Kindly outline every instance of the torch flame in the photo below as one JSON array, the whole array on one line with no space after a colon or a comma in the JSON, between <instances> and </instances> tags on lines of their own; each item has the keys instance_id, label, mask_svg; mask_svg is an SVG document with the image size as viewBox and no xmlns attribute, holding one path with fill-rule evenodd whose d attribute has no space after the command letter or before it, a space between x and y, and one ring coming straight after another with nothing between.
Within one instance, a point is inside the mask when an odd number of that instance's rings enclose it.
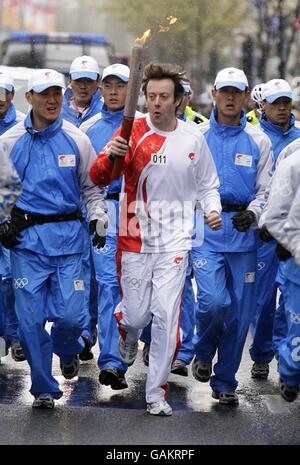
<instances>
[{"instance_id":1,"label":"torch flame","mask_svg":"<svg viewBox=\"0 0 300 465\"><path fill-rule=\"evenodd\" d=\"M145 44L149 39L151 35L151 31L149 28L148 30L144 32L143 36L141 38L137 38L135 41L135 43L141 45L145 45Z\"/></svg>"},{"instance_id":2,"label":"torch flame","mask_svg":"<svg viewBox=\"0 0 300 465\"><path fill-rule=\"evenodd\" d=\"M177 18L172 16L168 16L166 19L169 21L169 25L172 25L176 23L177 22Z\"/></svg>"},{"instance_id":3,"label":"torch flame","mask_svg":"<svg viewBox=\"0 0 300 465\"><path fill-rule=\"evenodd\" d=\"M159 29L158 32L160 33L165 32L167 32L171 29L168 27L164 27L166 26L159 25Z\"/></svg>"}]
</instances>

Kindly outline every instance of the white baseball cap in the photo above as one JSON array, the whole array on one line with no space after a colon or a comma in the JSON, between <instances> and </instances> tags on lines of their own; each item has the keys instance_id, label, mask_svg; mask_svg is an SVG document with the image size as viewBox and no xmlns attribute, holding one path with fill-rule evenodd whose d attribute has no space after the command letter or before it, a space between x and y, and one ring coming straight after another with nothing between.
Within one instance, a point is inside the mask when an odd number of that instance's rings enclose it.
<instances>
[{"instance_id":1,"label":"white baseball cap","mask_svg":"<svg viewBox=\"0 0 300 465\"><path fill-rule=\"evenodd\" d=\"M263 90L264 98L267 102L271 104L277 99L281 97L286 97L292 99L292 90L290 86L286 80L280 79L272 79L266 83Z\"/></svg>"},{"instance_id":2,"label":"white baseball cap","mask_svg":"<svg viewBox=\"0 0 300 465\"><path fill-rule=\"evenodd\" d=\"M5 70L0 70L0 88L4 88L5 89L9 92L12 92L14 88L14 81L9 71Z\"/></svg>"},{"instance_id":3,"label":"white baseball cap","mask_svg":"<svg viewBox=\"0 0 300 465\"><path fill-rule=\"evenodd\" d=\"M97 61L93 57L84 55L74 59L70 67L70 75L72 80L77 80L81 78L88 78L95 81L97 80L100 73L99 67Z\"/></svg>"},{"instance_id":4,"label":"white baseball cap","mask_svg":"<svg viewBox=\"0 0 300 465\"><path fill-rule=\"evenodd\" d=\"M192 89L190 83L186 82L187 81L182 81L182 83L181 84L185 94L190 94L188 95L192 94Z\"/></svg>"},{"instance_id":5,"label":"white baseball cap","mask_svg":"<svg viewBox=\"0 0 300 465\"><path fill-rule=\"evenodd\" d=\"M114 76L125 82L128 82L130 73L130 70L128 66L123 64L115 63L117 64L110 65L106 67L103 71L102 77L102 81L109 76Z\"/></svg>"},{"instance_id":6,"label":"white baseball cap","mask_svg":"<svg viewBox=\"0 0 300 465\"><path fill-rule=\"evenodd\" d=\"M52 69L42 69L34 72L28 82L28 91L33 91L36 93L40 93L47 89L51 87L60 87L64 90L65 86L64 76L60 73Z\"/></svg>"},{"instance_id":7,"label":"white baseball cap","mask_svg":"<svg viewBox=\"0 0 300 465\"><path fill-rule=\"evenodd\" d=\"M218 90L224 87L235 87L242 91L243 91L249 86L247 78L243 70L232 67L229 68L226 68L218 72L214 83L214 87Z\"/></svg>"}]
</instances>

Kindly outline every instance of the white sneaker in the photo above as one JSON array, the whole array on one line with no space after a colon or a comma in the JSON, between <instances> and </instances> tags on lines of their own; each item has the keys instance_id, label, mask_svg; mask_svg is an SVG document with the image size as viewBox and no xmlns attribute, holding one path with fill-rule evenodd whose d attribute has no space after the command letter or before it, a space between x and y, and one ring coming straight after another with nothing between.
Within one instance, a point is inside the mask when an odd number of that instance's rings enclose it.
<instances>
[{"instance_id":1,"label":"white sneaker","mask_svg":"<svg viewBox=\"0 0 300 465\"><path fill-rule=\"evenodd\" d=\"M138 350L138 341L134 342L125 342L121 336L119 336L118 350L119 350L120 357L123 363L127 364L129 366L133 364L136 358Z\"/></svg>"},{"instance_id":2,"label":"white sneaker","mask_svg":"<svg viewBox=\"0 0 300 465\"><path fill-rule=\"evenodd\" d=\"M147 412L151 414L151 415L162 416L171 416L172 414L172 409L170 405L164 400L147 404Z\"/></svg>"}]
</instances>

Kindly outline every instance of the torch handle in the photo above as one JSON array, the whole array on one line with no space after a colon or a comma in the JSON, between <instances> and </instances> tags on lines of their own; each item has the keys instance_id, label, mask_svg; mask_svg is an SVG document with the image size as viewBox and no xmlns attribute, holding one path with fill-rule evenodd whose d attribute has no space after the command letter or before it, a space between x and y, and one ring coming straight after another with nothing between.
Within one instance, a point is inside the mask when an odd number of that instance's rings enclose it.
<instances>
[{"instance_id":1,"label":"torch handle","mask_svg":"<svg viewBox=\"0 0 300 465\"><path fill-rule=\"evenodd\" d=\"M128 141L129 141L132 128L134 120L134 117L123 116L122 124L120 136ZM121 175L124 163L124 157L116 156L115 157L115 158L111 179L114 180L118 179Z\"/></svg>"}]
</instances>

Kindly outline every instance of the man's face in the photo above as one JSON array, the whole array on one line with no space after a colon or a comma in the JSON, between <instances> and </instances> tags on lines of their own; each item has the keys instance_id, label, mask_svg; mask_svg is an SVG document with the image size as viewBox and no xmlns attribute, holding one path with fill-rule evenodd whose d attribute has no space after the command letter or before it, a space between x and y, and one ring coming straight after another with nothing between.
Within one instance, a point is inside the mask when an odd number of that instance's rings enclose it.
<instances>
[{"instance_id":1,"label":"man's face","mask_svg":"<svg viewBox=\"0 0 300 465\"><path fill-rule=\"evenodd\" d=\"M34 127L37 129L41 129L48 126L57 119L60 113L62 105L62 89L57 86L53 86L40 93L30 92L26 92L26 97L28 102L32 107Z\"/></svg>"},{"instance_id":2,"label":"man's face","mask_svg":"<svg viewBox=\"0 0 300 465\"><path fill-rule=\"evenodd\" d=\"M4 118L13 99L14 95L14 91L10 92L3 88L0 88L0 119Z\"/></svg>"},{"instance_id":3,"label":"man's face","mask_svg":"<svg viewBox=\"0 0 300 465\"><path fill-rule=\"evenodd\" d=\"M292 99L285 97L280 97L271 104L265 101L263 103L263 109L265 112L268 121L274 124L281 126L285 126L289 124L289 122L292 110Z\"/></svg>"},{"instance_id":4,"label":"man's face","mask_svg":"<svg viewBox=\"0 0 300 465\"><path fill-rule=\"evenodd\" d=\"M101 90L104 101L108 111L114 112L119 110L124 109L127 90L127 83L124 82L117 77L113 76L108 76L101 84Z\"/></svg>"},{"instance_id":5,"label":"man's face","mask_svg":"<svg viewBox=\"0 0 300 465\"><path fill-rule=\"evenodd\" d=\"M151 122L159 129L169 131L172 129L176 120L175 114L176 108L180 101L180 98L174 100L174 92L175 88L174 83L170 78L157 80L152 79L148 82L147 89L146 100L148 109L150 114Z\"/></svg>"},{"instance_id":6,"label":"man's face","mask_svg":"<svg viewBox=\"0 0 300 465\"><path fill-rule=\"evenodd\" d=\"M235 118L240 115L242 109L245 103L248 93L237 88L232 86L227 86L217 90L213 89L212 94L215 100L216 104L219 114L225 117L230 118Z\"/></svg>"},{"instance_id":7,"label":"man's face","mask_svg":"<svg viewBox=\"0 0 300 465\"><path fill-rule=\"evenodd\" d=\"M99 80L95 81L88 78L82 78L75 80L71 80L71 86L74 96L76 104L81 107L85 107L89 105L93 96L97 90L99 86Z\"/></svg>"}]
</instances>

